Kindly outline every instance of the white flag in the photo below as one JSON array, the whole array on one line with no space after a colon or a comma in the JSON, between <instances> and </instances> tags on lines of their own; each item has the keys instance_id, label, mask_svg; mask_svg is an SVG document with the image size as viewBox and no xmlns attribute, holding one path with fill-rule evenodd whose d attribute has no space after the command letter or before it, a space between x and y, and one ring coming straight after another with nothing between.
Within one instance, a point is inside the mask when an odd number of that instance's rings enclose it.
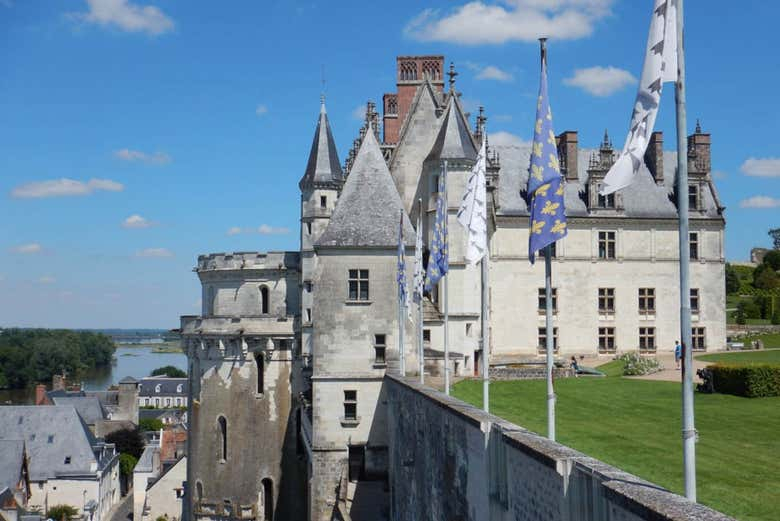
<instances>
[{"instance_id":1,"label":"white flag","mask_svg":"<svg viewBox=\"0 0 780 521\"><path fill-rule=\"evenodd\" d=\"M466 259L470 264L475 264L486 254L487 242L487 207L486 184L486 136L483 132L482 143L478 157L468 181L466 191L463 197L457 216L458 222L465 227L468 233Z\"/></svg>"},{"instance_id":2,"label":"white flag","mask_svg":"<svg viewBox=\"0 0 780 521\"><path fill-rule=\"evenodd\" d=\"M415 260L413 282L413 298L415 302L420 303L422 302L425 271L423 265L423 258L422 213L422 206L420 203L418 212L416 233L415 254Z\"/></svg>"},{"instance_id":3,"label":"white flag","mask_svg":"<svg viewBox=\"0 0 780 521\"><path fill-rule=\"evenodd\" d=\"M633 112L628 136L622 152L605 177L601 195L607 195L631 184L642 163L654 126L660 101L663 82L677 82L677 0L655 0L648 39L647 50L637 96Z\"/></svg>"}]
</instances>

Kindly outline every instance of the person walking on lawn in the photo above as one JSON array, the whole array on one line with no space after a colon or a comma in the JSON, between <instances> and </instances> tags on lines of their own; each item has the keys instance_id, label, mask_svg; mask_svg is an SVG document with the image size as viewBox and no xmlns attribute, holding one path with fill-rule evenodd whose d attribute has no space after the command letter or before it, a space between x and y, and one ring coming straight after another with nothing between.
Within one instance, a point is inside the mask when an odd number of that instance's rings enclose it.
<instances>
[{"instance_id":1,"label":"person walking on lawn","mask_svg":"<svg viewBox=\"0 0 780 521\"><path fill-rule=\"evenodd\" d=\"M680 370L681 366L682 350L682 348L679 342L679 341L675 341L675 345L674 354L675 358L676 370Z\"/></svg>"}]
</instances>

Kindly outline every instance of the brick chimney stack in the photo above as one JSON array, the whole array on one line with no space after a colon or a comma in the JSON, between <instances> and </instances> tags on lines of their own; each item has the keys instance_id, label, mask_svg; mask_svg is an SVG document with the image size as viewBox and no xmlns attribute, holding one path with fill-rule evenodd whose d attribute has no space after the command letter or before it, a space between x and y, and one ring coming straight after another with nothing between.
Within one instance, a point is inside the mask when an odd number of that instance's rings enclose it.
<instances>
[{"instance_id":1,"label":"brick chimney stack","mask_svg":"<svg viewBox=\"0 0 780 521\"><path fill-rule=\"evenodd\" d=\"M566 181L578 182L578 133L575 131L565 131L558 135L557 140L558 151Z\"/></svg>"},{"instance_id":2,"label":"brick chimney stack","mask_svg":"<svg viewBox=\"0 0 780 521\"><path fill-rule=\"evenodd\" d=\"M437 92L442 92L444 87L443 72L444 56L440 55L431 56L397 56L397 93L388 93L383 96L383 121L384 133L383 140L384 144L394 144L398 142L401 126L410 108L416 92L418 88L426 79L430 80Z\"/></svg>"},{"instance_id":3,"label":"brick chimney stack","mask_svg":"<svg viewBox=\"0 0 780 521\"><path fill-rule=\"evenodd\" d=\"M660 130L652 133L644 158L647 165L656 182L657 185L663 185L664 182L663 150L663 134Z\"/></svg>"},{"instance_id":4,"label":"brick chimney stack","mask_svg":"<svg viewBox=\"0 0 780 521\"><path fill-rule=\"evenodd\" d=\"M48 398L46 394L46 386L43 384L37 384L35 390L35 405L50 405Z\"/></svg>"}]
</instances>

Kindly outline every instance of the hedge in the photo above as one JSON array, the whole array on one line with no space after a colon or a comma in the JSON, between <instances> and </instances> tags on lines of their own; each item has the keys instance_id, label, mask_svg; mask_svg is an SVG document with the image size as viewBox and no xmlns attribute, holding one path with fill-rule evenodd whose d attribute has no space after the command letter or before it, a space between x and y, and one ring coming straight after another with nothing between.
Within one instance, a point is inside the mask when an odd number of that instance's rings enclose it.
<instances>
[{"instance_id":1,"label":"hedge","mask_svg":"<svg viewBox=\"0 0 780 521\"><path fill-rule=\"evenodd\" d=\"M780 365L762 364L739 366L734 365L716 364L707 367L713 372L713 381L715 392L748 397L759 397L780 396Z\"/></svg>"}]
</instances>

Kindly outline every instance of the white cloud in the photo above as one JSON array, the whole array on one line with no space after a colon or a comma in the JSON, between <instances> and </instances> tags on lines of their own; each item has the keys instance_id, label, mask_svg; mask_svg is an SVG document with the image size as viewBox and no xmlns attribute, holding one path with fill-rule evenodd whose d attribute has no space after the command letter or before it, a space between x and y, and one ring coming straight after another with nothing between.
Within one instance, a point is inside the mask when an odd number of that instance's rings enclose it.
<instances>
[{"instance_id":1,"label":"white cloud","mask_svg":"<svg viewBox=\"0 0 780 521\"><path fill-rule=\"evenodd\" d=\"M89 195L97 191L111 191L115 192L122 191L125 187L120 183L106 179L91 179L86 182L78 181L66 178L28 183L16 187L11 191L11 196L15 198L40 198Z\"/></svg>"},{"instance_id":2,"label":"white cloud","mask_svg":"<svg viewBox=\"0 0 780 521\"><path fill-rule=\"evenodd\" d=\"M163 152L149 153L125 148L118 150L114 153L115 157L123 161L130 162L141 162L151 164L161 165L170 163L172 159L168 154Z\"/></svg>"},{"instance_id":3,"label":"white cloud","mask_svg":"<svg viewBox=\"0 0 780 521\"><path fill-rule=\"evenodd\" d=\"M136 257L147 258L169 258L174 256L173 252L165 248L147 248L136 252Z\"/></svg>"},{"instance_id":4,"label":"white cloud","mask_svg":"<svg viewBox=\"0 0 780 521\"><path fill-rule=\"evenodd\" d=\"M30 243L26 244L19 245L11 249L14 253L23 254L37 254L43 251L42 246L38 243Z\"/></svg>"},{"instance_id":5,"label":"white cloud","mask_svg":"<svg viewBox=\"0 0 780 521\"><path fill-rule=\"evenodd\" d=\"M87 0L89 10L85 12L74 13L70 16L79 21L95 24L105 27L112 26L127 32L142 32L152 35L159 35L173 30L175 26L173 20L164 14L158 7L150 5L140 5L132 3L127 0Z\"/></svg>"},{"instance_id":6,"label":"white cloud","mask_svg":"<svg viewBox=\"0 0 780 521\"><path fill-rule=\"evenodd\" d=\"M573 76L563 80L564 84L581 88L592 95L600 97L610 96L628 86L637 83L637 79L628 71L611 66L605 67L595 66L590 68L576 69Z\"/></svg>"},{"instance_id":7,"label":"white cloud","mask_svg":"<svg viewBox=\"0 0 780 521\"><path fill-rule=\"evenodd\" d=\"M365 121L367 106L365 102L353 109L351 113L352 119L359 121Z\"/></svg>"},{"instance_id":8,"label":"white cloud","mask_svg":"<svg viewBox=\"0 0 780 521\"><path fill-rule=\"evenodd\" d=\"M513 75L495 66L490 65L483 68L477 73L476 78L478 80L492 80L504 82L510 82L514 80Z\"/></svg>"},{"instance_id":9,"label":"white cloud","mask_svg":"<svg viewBox=\"0 0 780 521\"><path fill-rule=\"evenodd\" d=\"M765 177L780 177L780 158L753 158L751 157L744 162L741 166L741 171L748 176Z\"/></svg>"},{"instance_id":10,"label":"white cloud","mask_svg":"<svg viewBox=\"0 0 780 521\"><path fill-rule=\"evenodd\" d=\"M525 140L518 136L504 131L498 131L500 132L488 133L488 137L490 145L508 147L517 147L530 146L530 142Z\"/></svg>"},{"instance_id":11,"label":"white cloud","mask_svg":"<svg viewBox=\"0 0 780 521\"><path fill-rule=\"evenodd\" d=\"M763 209L780 208L780 199L767 196L754 196L740 201L740 207L742 208Z\"/></svg>"},{"instance_id":12,"label":"white cloud","mask_svg":"<svg viewBox=\"0 0 780 521\"><path fill-rule=\"evenodd\" d=\"M535 42L538 38L544 36L558 40L576 39L591 35L596 22L610 14L610 8L615 0L508 0L502 5L491 5L478 1L469 2L445 13L440 10L428 8L408 22L404 29L405 36L416 40L446 42L469 45L500 44L511 41Z\"/></svg>"},{"instance_id":13,"label":"white cloud","mask_svg":"<svg viewBox=\"0 0 780 521\"><path fill-rule=\"evenodd\" d=\"M267 106L263 104L259 104L256 108L255 112L258 117L260 117L266 114L267 114L268 110Z\"/></svg>"},{"instance_id":14,"label":"white cloud","mask_svg":"<svg viewBox=\"0 0 780 521\"><path fill-rule=\"evenodd\" d=\"M56 282L56 278L52 276L48 275L44 275L46 276L42 276L37 279L37 282L41 284L52 284Z\"/></svg>"},{"instance_id":15,"label":"white cloud","mask_svg":"<svg viewBox=\"0 0 780 521\"><path fill-rule=\"evenodd\" d=\"M279 235L289 234L290 230L286 227L276 227L265 224L263 224L255 228L246 227L248 228L235 227L237 226L232 227L227 230L227 235L231 236L241 234Z\"/></svg>"},{"instance_id":16,"label":"white cloud","mask_svg":"<svg viewBox=\"0 0 780 521\"><path fill-rule=\"evenodd\" d=\"M149 228L156 225L156 223L145 218L137 214L133 214L127 218L122 222L122 227L128 229L144 229Z\"/></svg>"}]
</instances>

